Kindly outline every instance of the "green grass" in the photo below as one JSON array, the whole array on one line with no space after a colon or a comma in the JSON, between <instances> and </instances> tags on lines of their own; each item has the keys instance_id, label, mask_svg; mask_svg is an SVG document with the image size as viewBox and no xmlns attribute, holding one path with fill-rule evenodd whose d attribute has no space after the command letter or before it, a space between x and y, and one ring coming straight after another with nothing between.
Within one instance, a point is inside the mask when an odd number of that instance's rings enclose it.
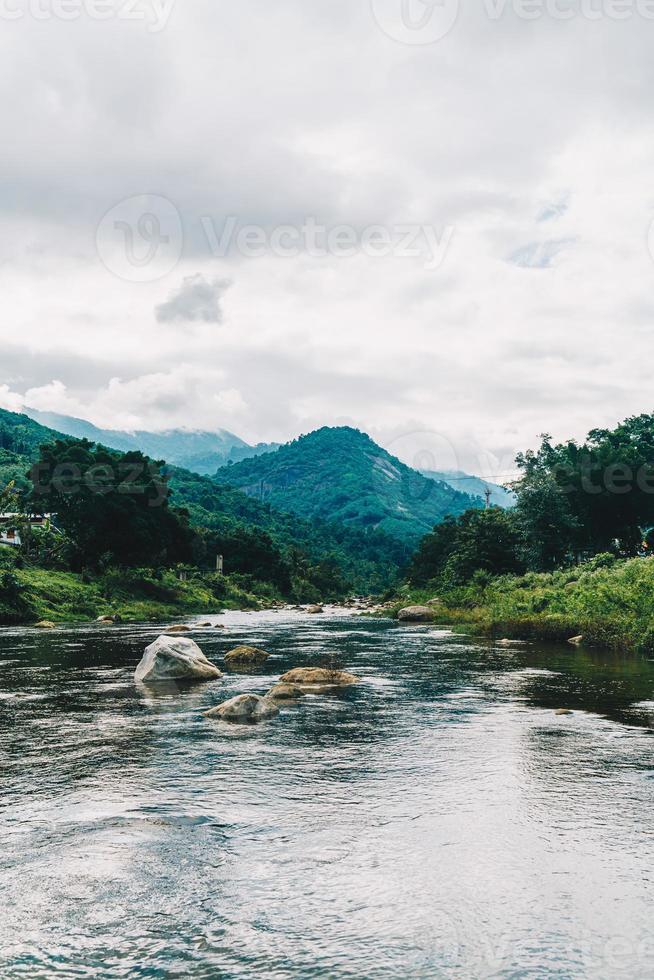
<instances>
[{"instance_id":1,"label":"green grass","mask_svg":"<svg viewBox=\"0 0 654 980\"><path fill-rule=\"evenodd\" d=\"M187 615L217 613L227 608L256 609L268 603L268 597L249 592L228 577L219 577L213 574L192 576L183 583L171 572L153 572L149 570L112 571L91 579L69 572L29 568L12 568L11 573L21 599L11 602L9 597L0 595L0 623L29 623L44 619L59 623L91 621L102 615L117 614L125 621L154 621Z\"/></svg>"},{"instance_id":2,"label":"green grass","mask_svg":"<svg viewBox=\"0 0 654 980\"><path fill-rule=\"evenodd\" d=\"M616 560L608 555L600 555L585 564L547 574L530 573L524 576L505 576L494 578L479 574L470 585L453 588L433 587L421 590L403 589L396 610L409 603L419 603L436 596L442 598L442 605L436 608L438 621L449 624L464 624L481 632L517 638L563 641L582 633L586 643L610 649L654 653L654 560L647 558Z\"/></svg>"}]
</instances>

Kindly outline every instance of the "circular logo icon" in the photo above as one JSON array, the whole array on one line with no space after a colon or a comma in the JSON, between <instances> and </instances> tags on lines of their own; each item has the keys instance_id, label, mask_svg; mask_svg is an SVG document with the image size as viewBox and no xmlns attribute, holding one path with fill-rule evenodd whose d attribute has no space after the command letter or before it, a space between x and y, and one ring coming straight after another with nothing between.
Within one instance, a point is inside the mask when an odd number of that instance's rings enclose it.
<instances>
[{"instance_id":1,"label":"circular logo icon","mask_svg":"<svg viewBox=\"0 0 654 980\"><path fill-rule=\"evenodd\" d=\"M389 442L383 443L388 452L422 474L451 472L459 470L457 454L453 445L443 434L427 429L416 429L397 435ZM436 494L436 486L429 479L425 480L418 478L410 480L407 490L410 498L416 500L425 500L430 496Z\"/></svg>"},{"instance_id":2,"label":"circular logo icon","mask_svg":"<svg viewBox=\"0 0 654 980\"><path fill-rule=\"evenodd\" d=\"M99 223L96 234L96 248L101 261L110 272L124 280L132 282L153 282L172 272L181 257L183 245L183 231L181 218L178 210L173 203L166 198L158 195L143 194L124 199L109 210Z\"/></svg>"},{"instance_id":3,"label":"circular logo icon","mask_svg":"<svg viewBox=\"0 0 654 980\"><path fill-rule=\"evenodd\" d=\"M460 0L371 0L372 13L377 23L387 36L399 42L410 45L425 45L434 43L447 35L457 20Z\"/></svg>"}]
</instances>

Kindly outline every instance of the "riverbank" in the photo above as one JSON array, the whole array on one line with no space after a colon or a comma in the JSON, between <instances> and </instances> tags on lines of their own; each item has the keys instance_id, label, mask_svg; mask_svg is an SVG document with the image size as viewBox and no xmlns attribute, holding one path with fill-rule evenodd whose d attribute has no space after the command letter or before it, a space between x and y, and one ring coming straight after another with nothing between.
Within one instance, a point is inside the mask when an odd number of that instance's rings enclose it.
<instances>
[{"instance_id":1,"label":"riverbank","mask_svg":"<svg viewBox=\"0 0 654 980\"><path fill-rule=\"evenodd\" d=\"M275 596L249 591L229 577L213 574L191 573L184 582L173 571L131 570L112 569L98 576L46 569L14 567L0 572L0 624L28 624L45 619L56 623L93 621L100 616L116 616L125 622L160 621L185 615L218 613L226 609L257 610L271 604Z\"/></svg>"},{"instance_id":2,"label":"riverbank","mask_svg":"<svg viewBox=\"0 0 654 980\"><path fill-rule=\"evenodd\" d=\"M530 573L524 576L505 576L493 578L478 574L470 585L448 588L436 583L429 589L413 589L406 585L387 611L394 617L403 606L426 603L438 597L439 602L431 606L436 622L454 626L460 625L479 633L514 638L562 642L582 634L585 643L606 649L648 653L654 653L654 561L649 558L617 560L608 555L600 555L586 563L549 574Z\"/></svg>"}]
</instances>

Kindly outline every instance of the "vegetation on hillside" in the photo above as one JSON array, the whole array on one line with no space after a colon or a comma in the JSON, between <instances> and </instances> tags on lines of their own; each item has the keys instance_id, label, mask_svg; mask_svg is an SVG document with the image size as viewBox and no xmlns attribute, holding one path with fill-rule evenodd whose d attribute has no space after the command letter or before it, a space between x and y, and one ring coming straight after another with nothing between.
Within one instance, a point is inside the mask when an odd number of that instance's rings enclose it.
<instances>
[{"instance_id":1,"label":"vegetation on hillside","mask_svg":"<svg viewBox=\"0 0 654 980\"><path fill-rule=\"evenodd\" d=\"M545 435L537 452L526 452L516 458L523 475L515 484L516 504L514 510L471 511L442 523L423 539L411 563L407 583L401 593L401 603L437 596L443 601L438 613L448 622L467 622L511 636L536 636L563 639L582 632L588 642L654 653L654 562L650 559L654 524L654 416L643 415L626 420L613 430L593 430L582 444L570 441L556 445Z\"/></svg>"},{"instance_id":2,"label":"vegetation on hillside","mask_svg":"<svg viewBox=\"0 0 654 980\"><path fill-rule=\"evenodd\" d=\"M522 576L492 576L479 571L464 585L440 585L437 592L429 586L418 588L407 584L400 589L396 597L396 610L405 605L424 602L437 595L441 601L434 611L439 622L446 624L462 624L478 631L503 637L548 640L562 642L582 634L585 643L612 649L654 654L654 562L648 558L619 559L604 553L578 565L547 573L528 573Z\"/></svg>"},{"instance_id":3,"label":"vegetation on hillside","mask_svg":"<svg viewBox=\"0 0 654 980\"><path fill-rule=\"evenodd\" d=\"M414 547L422 535L447 515L461 513L472 506L481 506L481 501L458 491L445 483L426 478L384 450L365 434L352 427L321 429L293 441L271 453L221 468L214 477L217 481L239 488L254 498L307 519L328 521L352 529L380 531Z\"/></svg>"},{"instance_id":4,"label":"vegetation on hillside","mask_svg":"<svg viewBox=\"0 0 654 980\"><path fill-rule=\"evenodd\" d=\"M171 569L182 563L194 574L212 577L218 555L224 556L226 580L233 594L310 601L337 599L350 592L381 591L395 580L411 555L407 545L375 529L349 528L323 520L306 521L249 497L232 487L218 485L210 479L148 459L139 452L121 453L81 440L61 437L24 416L0 411L0 488L13 485L11 502L5 501L0 510L56 514L55 523L34 530L24 515L17 522L23 543L20 553L25 573L15 581L6 579L0 620L33 618L39 601L26 604L22 596L29 570L46 569L53 573L84 572L86 585L99 582L110 569ZM144 580L155 573L144 571Z\"/></svg>"}]
</instances>

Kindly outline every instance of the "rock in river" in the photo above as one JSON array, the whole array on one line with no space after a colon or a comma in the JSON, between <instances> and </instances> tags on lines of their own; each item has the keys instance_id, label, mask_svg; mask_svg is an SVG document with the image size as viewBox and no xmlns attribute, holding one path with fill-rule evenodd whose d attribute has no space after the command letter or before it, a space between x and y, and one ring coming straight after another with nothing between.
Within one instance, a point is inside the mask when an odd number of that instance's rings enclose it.
<instances>
[{"instance_id":1,"label":"rock in river","mask_svg":"<svg viewBox=\"0 0 654 980\"><path fill-rule=\"evenodd\" d=\"M336 685L350 685L358 682L359 678L348 672L340 670L333 670L325 668L315 668L302 667L295 668L282 675L280 681L285 684Z\"/></svg>"},{"instance_id":2,"label":"rock in river","mask_svg":"<svg viewBox=\"0 0 654 980\"><path fill-rule=\"evenodd\" d=\"M43 620L35 623L35 628L40 629L55 629L55 623L47 620Z\"/></svg>"},{"instance_id":3,"label":"rock in river","mask_svg":"<svg viewBox=\"0 0 654 980\"><path fill-rule=\"evenodd\" d=\"M580 635L569 638L567 642L572 645L578 646L582 644L584 639L583 635Z\"/></svg>"},{"instance_id":4,"label":"rock in river","mask_svg":"<svg viewBox=\"0 0 654 980\"><path fill-rule=\"evenodd\" d=\"M257 722L279 714L279 708L272 700L252 694L241 694L227 701L204 713L206 718L220 718L227 721L242 723Z\"/></svg>"},{"instance_id":5,"label":"rock in river","mask_svg":"<svg viewBox=\"0 0 654 980\"><path fill-rule=\"evenodd\" d=\"M290 700L303 697L304 693L302 689L296 685L285 683L277 683L268 691L266 697L277 700Z\"/></svg>"},{"instance_id":6,"label":"rock in river","mask_svg":"<svg viewBox=\"0 0 654 980\"><path fill-rule=\"evenodd\" d=\"M403 608L398 613L398 620L401 622L431 622L434 617L433 609L426 606L416 605Z\"/></svg>"},{"instance_id":7,"label":"rock in river","mask_svg":"<svg viewBox=\"0 0 654 980\"><path fill-rule=\"evenodd\" d=\"M266 662L270 655L264 650L246 645L241 645L228 652L225 656L225 663L230 666L235 665L257 666Z\"/></svg>"},{"instance_id":8,"label":"rock in river","mask_svg":"<svg viewBox=\"0 0 654 980\"><path fill-rule=\"evenodd\" d=\"M151 682L178 680L210 680L222 677L221 670L209 661L196 643L191 638L181 637L175 638L163 635L147 647L135 673L135 681L140 682Z\"/></svg>"},{"instance_id":9,"label":"rock in river","mask_svg":"<svg viewBox=\"0 0 654 980\"><path fill-rule=\"evenodd\" d=\"M183 624L176 624L170 626L166 628L165 632L169 634L177 634L182 633L191 632L191 627Z\"/></svg>"},{"instance_id":10,"label":"rock in river","mask_svg":"<svg viewBox=\"0 0 654 980\"><path fill-rule=\"evenodd\" d=\"M312 614L320 614L324 612L323 606L315 604L317 605L311 605L306 609L307 613Z\"/></svg>"}]
</instances>

